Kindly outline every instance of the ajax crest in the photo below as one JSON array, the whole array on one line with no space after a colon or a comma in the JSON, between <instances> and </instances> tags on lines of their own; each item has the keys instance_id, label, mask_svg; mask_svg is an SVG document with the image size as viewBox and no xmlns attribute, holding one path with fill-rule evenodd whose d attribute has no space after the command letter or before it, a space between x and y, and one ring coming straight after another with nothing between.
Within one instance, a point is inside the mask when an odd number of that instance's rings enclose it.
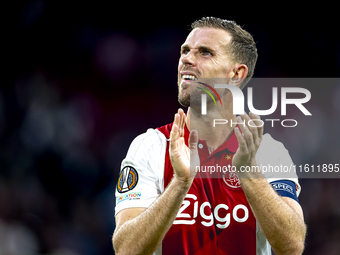
<instances>
[{"instance_id":1,"label":"ajax crest","mask_svg":"<svg viewBox=\"0 0 340 255\"><path fill-rule=\"evenodd\" d=\"M224 183L229 187L234 189L239 188L241 188L240 181L238 177L236 172L234 171L228 171L230 172L226 172L223 176Z\"/></svg>"}]
</instances>

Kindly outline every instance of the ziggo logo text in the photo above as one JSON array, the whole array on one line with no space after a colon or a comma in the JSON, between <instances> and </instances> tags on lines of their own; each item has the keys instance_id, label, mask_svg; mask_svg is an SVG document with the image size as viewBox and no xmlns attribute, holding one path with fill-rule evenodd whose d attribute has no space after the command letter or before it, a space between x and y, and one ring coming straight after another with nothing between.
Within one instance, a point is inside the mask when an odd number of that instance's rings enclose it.
<instances>
[{"instance_id":1,"label":"ziggo logo text","mask_svg":"<svg viewBox=\"0 0 340 255\"><path fill-rule=\"evenodd\" d=\"M225 217L221 218L219 215L219 211L222 210L229 211L229 206L225 204L219 204L213 209L210 203L206 202L202 203L199 208L197 198L194 194L187 194L185 198L189 198L194 200L194 206L192 214L182 212L190 206L191 202L190 200L184 200L180 209L177 215L177 217L173 224L179 224L192 225L196 223L196 219L198 215L198 210L201 217L207 221L201 221L202 226L211 227L214 223L214 218L218 222L216 225L218 228L223 229L227 228L230 224L231 220L231 214L233 219L237 222L241 223L246 221L249 217L249 213L248 209L245 205L241 204L236 205L232 210L231 208L231 213L227 213ZM205 207L209 207L211 210L211 214L207 215L204 211ZM238 210L242 210L244 215L243 217L238 217ZM180 220L177 218L190 218L185 220Z\"/></svg>"}]
</instances>

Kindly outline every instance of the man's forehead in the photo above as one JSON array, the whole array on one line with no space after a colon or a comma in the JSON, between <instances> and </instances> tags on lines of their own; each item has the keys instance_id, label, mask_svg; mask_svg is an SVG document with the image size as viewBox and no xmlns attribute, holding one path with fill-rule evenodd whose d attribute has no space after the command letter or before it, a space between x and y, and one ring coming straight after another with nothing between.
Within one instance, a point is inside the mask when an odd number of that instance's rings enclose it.
<instances>
[{"instance_id":1,"label":"man's forehead","mask_svg":"<svg viewBox=\"0 0 340 255\"><path fill-rule=\"evenodd\" d=\"M200 45L206 45L212 47L216 47L220 46L222 47L226 45L230 42L231 38L231 35L226 31L222 29L216 28L204 27L196 28L190 32L185 41L184 45L194 48L195 48Z\"/></svg>"}]
</instances>

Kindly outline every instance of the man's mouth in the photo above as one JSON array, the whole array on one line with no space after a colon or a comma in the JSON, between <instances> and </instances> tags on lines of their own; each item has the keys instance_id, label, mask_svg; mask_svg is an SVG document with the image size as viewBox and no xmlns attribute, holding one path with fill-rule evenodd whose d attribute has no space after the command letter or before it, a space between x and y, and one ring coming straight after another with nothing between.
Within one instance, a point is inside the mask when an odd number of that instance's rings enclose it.
<instances>
[{"instance_id":1,"label":"man's mouth","mask_svg":"<svg viewBox=\"0 0 340 255\"><path fill-rule=\"evenodd\" d=\"M183 75L182 78L184 80L197 80L197 78L195 76L191 75Z\"/></svg>"}]
</instances>

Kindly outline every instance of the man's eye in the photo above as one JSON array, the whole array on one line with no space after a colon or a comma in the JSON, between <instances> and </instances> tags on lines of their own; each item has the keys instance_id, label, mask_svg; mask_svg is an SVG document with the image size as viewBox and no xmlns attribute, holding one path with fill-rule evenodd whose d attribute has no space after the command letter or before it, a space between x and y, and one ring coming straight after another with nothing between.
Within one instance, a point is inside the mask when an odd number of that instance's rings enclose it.
<instances>
[{"instance_id":1,"label":"man's eye","mask_svg":"<svg viewBox=\"0 0 340 255\"><path fill-rule=\"evenodd\" d=\"M182 49L181 52L181 54L185 54L184 55L188 54L190 50L188 49Z\"/></svg>"},{"instance_id":2,"label":"man's eye","mask_svg":"<svg viewBox=\"0 0 340 255\"><path fill-rule=\"evenodd\" d=\"M212 53L211 52L207 50L203 50L202 53L204 55L212 55Z\"/></svg>"}]
</instances>

